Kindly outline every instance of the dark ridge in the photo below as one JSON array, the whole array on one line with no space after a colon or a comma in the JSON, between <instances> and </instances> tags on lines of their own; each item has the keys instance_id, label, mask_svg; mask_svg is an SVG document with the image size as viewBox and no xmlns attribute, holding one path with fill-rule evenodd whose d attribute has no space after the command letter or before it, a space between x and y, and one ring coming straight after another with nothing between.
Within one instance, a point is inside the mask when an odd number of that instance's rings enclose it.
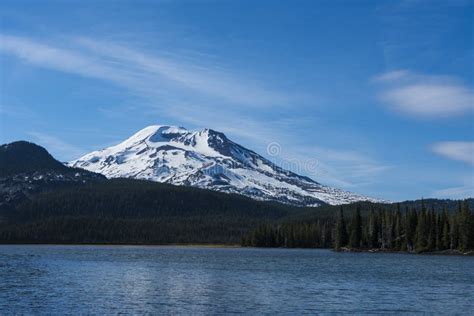
<instances>
[{"instance_id":1,"label":"dark ridge","mask_svg":"<svg viewBox=\"0 0 474 316\"><path fill-rule=\"evenodd\" d=\"M69 168L65 166L60 162L55 159L42 147L26 141L18 141L8 144L0 145L0 177L4 177L22 173L37 172L48 171L67 172Z\"/></svg>"}]
</instances>

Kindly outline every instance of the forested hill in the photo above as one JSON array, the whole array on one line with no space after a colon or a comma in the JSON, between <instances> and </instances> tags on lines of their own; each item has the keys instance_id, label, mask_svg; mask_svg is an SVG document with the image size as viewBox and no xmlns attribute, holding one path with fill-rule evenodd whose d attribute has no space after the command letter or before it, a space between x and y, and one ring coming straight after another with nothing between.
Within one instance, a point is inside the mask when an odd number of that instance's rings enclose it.
<instances>
[{"instance_id":1,"label":"forested hill","mask_svg":"<svg viewBox=\"0 0 474 316\"><path fill-rule=\"evenodd\" d=\"M254 201L249 198L238 195L221 193L207 190L169 185L146 181L126 179L114 179L42 192L22 201L13 209L3 212L4 221L0 226L0 242L51 242L156 243L238 243L243 235L263 222L274 222L293 213L306 211L304 209L276 203Z\"/></svg>"},{"instance_id":2,"label":"forested hill","mask_svg":"<svg viewBox=\"0 0 474 316\"><path fill-rule=\"evenodd\" d=\"M4 221L0 226L0 242L69 243L138 243L153 244L198 243L234 244L243 240L244 245L280 247L335 247L340 213L341 207L298 208L276 203L260 202L238 195L221 193L207 190L128 179L113 179L51 190L37 194L19 204L13 209L3 213ZM407 246L413 249L421 240L414 233L405 234L406 217L412 219L410 226L416 233L418 223L438 223L422 231L429 233L433 230L439 235L428 235L426 240L441 240L441 231L448 230L448 234L458 234L459 230L452 223L462 223L466 217L457 216L459 203L451 201L441 204L422 204L421 210L417 210L418 201L392 205L368 203L357 203L343 206L345 235L339 247L349 246L350 237L353 233L352 220L357 213L361 220L360 225L362 233L359 246L380 248L401 247L400 239L406 236L412 236ZM456 210L451 210L453 205L457 205ZM464 205L472 204L470 199ZM433 206L444 205L441 209ZM443 240L446 246L446 235Z\"/></svg>"},{"instance_id":3,"label":"forested hill","mask_svg":"<svg viewBox=\"0 0 474 316\"><path fill-rule=\"evenodd\" d=\"M12 209L16 204L28 199L35 194L47 190L52 190L66 186L98 181L106 180L105 176L81 169L67 167L55 159L42 147L26 141L19 141L0 146L0 211Z\"/></svg>"},{"instance_id":4,"label":"forested hill","mask_svg":"<svg viewBox=\"0 0 474 316\"><path fill-rule=\"evenodd\" d=\"M236 244L242 241L244 245L283 247L332 247L336 245L338 227L344 227L348 236L352 236L355 226L344 220L344 225L336 226L342 221L335 216L340 213L340 207L326 205L315 208L303 208L272 202L257 201L243 196L190 187L171 185L142 180L122 179L109 180L102 176L88 171L66 167L56 160L43 148L27 142L18 142L0 147L0 160L3 169L0 178L0 243L130 243L153 244L198 243ZM458 239L471 223L466 211L460 215L458 202L447 200L426 200L392 204L362 202L343 206L345 218L353 218L355 213L361 217L360 227L363 232L360 247L398 245L391 242L407 236L405 228L398 230L407 218L416 218L416 223L424 223L428 217L429 231L436 227L436 238L440 237L441 231L448 229L454 241ZM473 199L465 202L463 210L473 208ZM411 239L413 248L426 238ZM350 244L348 237L338 244L342 247ZM374 226L377 233L369 233ZM432 226L433 218L437 224Z\"/></svg>"},{"instance_id":5,"label":"forested hill","mask_svg":"<svg viewBox=\"0 0 474 316\"><path fill-rule=\"evenodd\" d=\"M0 146L0 178L19 174L47 172L69 173L83 171L82 169L74 168L68 168L60 162L55 159L42 147L26 141L19 141L6 144Z\"/></svg>"}]
</instances>

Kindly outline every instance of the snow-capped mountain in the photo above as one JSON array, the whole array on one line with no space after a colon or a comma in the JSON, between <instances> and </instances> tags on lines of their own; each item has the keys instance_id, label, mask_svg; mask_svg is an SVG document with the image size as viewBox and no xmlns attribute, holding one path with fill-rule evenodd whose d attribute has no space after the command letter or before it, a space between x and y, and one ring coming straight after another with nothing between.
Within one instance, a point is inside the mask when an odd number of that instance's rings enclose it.
<instances>
[{"instance_id":1,"label":"snow-capped mountain","mask_svg":"<svg viewBox=\"0 0 474 316\"><path fill-rule=\"evenodd\" d=\"M209 129L198 131L189 131L180 127L155 125L144 128L120 144L101 150L92 152L76 160L69 162L69 166L81 168L102 174L109 178L122 177L144 179L178 185L184 185L231 193L242 194L258 200L271 200L301 206L313 206L325 203L336 205L365 200L376 201L373 199L323 185L318 183L307 177L301 176L281 168L254 152L230 140L222 133Z\"/></svg>"}]
</instances>

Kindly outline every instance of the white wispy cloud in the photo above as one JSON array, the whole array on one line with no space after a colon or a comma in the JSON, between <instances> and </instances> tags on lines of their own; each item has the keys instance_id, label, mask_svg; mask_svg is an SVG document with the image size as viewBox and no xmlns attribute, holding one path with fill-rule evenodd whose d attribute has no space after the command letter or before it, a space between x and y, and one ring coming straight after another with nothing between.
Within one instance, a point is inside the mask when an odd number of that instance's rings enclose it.
<instances>
[{"instance_id":1,"label":"white wispy cloud","mask_svg":"<svg viewBox=\"0 0 474 316\"><path fill-rule=\"evenodd\" d=\"M168 97L174 100L177 95L183 95L183 89L195 94L200 94L204 97L210 97L235 104L254 107L263 106L280 106L288 103L290 98L287 94L275 91L248 77L239 78L227 71L221 66L178 57L173 58L148 54L136 49L120 44L88 38L72 38L64 40L62 45L51 44L25 37L20 37L0 34L0 52L13 55L28 63L41 67L97 79L108 81L126 88L142 96L154 99L161 97L163 102Z\"/></svg>"},{"instance_id":2,"label":"white wispy cloud","mask_svg":"<svg viewBox=\"0 0 474 316\"><path fill-rule=\"evenodd\" d=\"M98 59L90 56L86 56L76 51L52 46L26 38L4 35L0 34L0 51L11 54L28 63L45 68L76 74L83 76L109 80L119 83L124 83L128 80L124 73L103 65Z\"/></svg>"},{"instance_id":3,"label":"white wispy cloud","mask_svg":"<svg viewBox=\"0 0 474 316\"><path fill-rule=\"evenodd\" d=\"M0 114L4 117L17 117L25 119L38 119L38 117L36 113L30 109L24 106L16 104L14 105L8 104L8 105L1 103L0 104Z\"/></svg>"},{"instance_id":4,"label":"white wispy cloud","mask_svg":"<svg viewBox=\"0 0 474 316\"><path fill-rule=\"evenodd\" d=\"M147 74L153 76L161 77L166 80L187 88L239 104L255 106L262 105L281 105L289 101L289 97L282 93L265 88L262 84L249 78L237 78L228 70L221 66L202 63L187 59L175 60L168 57L147 54L120 44L100 41L84 38L80 38L75 40L79 45L102 57L113 60L117 64L127 68L131 68L142 74Z\"/></svg>"},{"instance_id":5,"label":"white wispy cloud","mask_svg":"<svg viewBox=\"0 0 474 316\"><path fill-rule=\"evenodd\" d=\"M318 170L320 175L328 178L327 181L332 181L331 178L338 179L345 188L349 188L363 185L372 184L378 176L381 173L392 168L392 166L384 164L367 155L355 150L339 149L323 147L312 147L309 151L313 157L317 157L320 162Z\"/></svg>"},{"instance_id":6,"label":"white wispy cloud","mask_svg":"<svg viewBox=\"0 0 474 316\"><path fill-rule=\"evenodd\" d=\"M67 142L55 136L46 133L34 131L31 131L26 133L32 137L35 142L44 147L56 158L59 157L63 158L66 161L79 157L88 152L82 148L78 147Z\"/></svg>"},{"instance_id":7,"label":"white wispy cloud","mask_svg":"<svg viewBox=\"0 0 474 316\"><path fill-rule=\"evenodd\" d=\"M434 191L431 196L438 198L460 199L464 199L474 197L474 184L472 183L468 185L447 188Z\"/></svg>"},{"instance_id":8,"label":"white wispy cloud","mask_svg":"<svg viewBox=\"0 0 474 316\"><path fill-rule=\"evenodd\" d=\"M431 194L432 197L441 198L459 199L472 198L474 197L474 173L469 173L461 176L456 179L456 177L452 180L457 180L456 183L450 186L436 190Z\"/></svg>"},{"instance_id":9,"label":"white wispy cloud","mask_svg":"<svg viewBox=\"0 0 474 316\"><path fill-rule=\"evenodd\" d=\"M374 78L373 82L378 83L381 89L379 96L380 100L399 112L410 116L426 118L439 118L457 116L474 110L474 93L472 88L467 86L456 78L449 76L438 76L417 74L407 70L397 70L382 74Z\"/></svg>"},{"instance_id":10,"label":"white wispy cloud","mask_svg":"<svg viewBox=\"0 0 474 316\"><path fill-rule=\"evenodd\" d=\"M474 142L462 141L449 141L445 142L439 142L432 145L432 149L435 153L450 159L465 162L474 165Z\"/></svg>"}]
</instances>

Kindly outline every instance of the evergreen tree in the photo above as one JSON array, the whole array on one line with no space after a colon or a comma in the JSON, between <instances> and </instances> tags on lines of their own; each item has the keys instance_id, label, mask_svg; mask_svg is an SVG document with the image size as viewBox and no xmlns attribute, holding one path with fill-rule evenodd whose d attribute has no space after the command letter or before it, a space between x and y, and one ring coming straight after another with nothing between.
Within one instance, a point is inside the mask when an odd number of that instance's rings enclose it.
<instances>
[{"instance_id":1,"label":"evergreen tree","mask_svg":"<svg viewBox=\"0 0 474 316\"><path fill-rule=\"evenodd\" d=\"M404 244L402 248L403 248L410 252L413 250L415 230L416 228L416 221L415 224L416 219L416 215L413 214L414 211L409 211L408 207L406 207L405 212L404 229L405 233Z\"/></svg>"},{"instance_id":2,"label":"evergreen tree","mask_svg":"<svg viewBox=\"0 0 474 316\"><path fill-rule=\"evenodd\" d=\"M402 233L402 218L399 205L397 205L397 211L395 217L395 236L394 249L400 251L402 247L402 244L404 237Z\"/></svg>"},{"instance_id":3,"label":"evergreen tree","mask_svg":"<svg viewBox=\"0 0 474 316\"><path fill-rule=\"evenodd\" d=\"M322 247L326 248L333 247L332 238L332 231L331 227L328 222L325 222L324 226L323 224L323 228L322 235L324 239L322 243L323 246Z\"/></svg>"},{"instance_id":4,"label":"evergreen tree","mask_svg":"<svg viewBox=\"0 0 474 316\"><path fill-rule=\"evenodd\" d=\"M378 221L374 212L373 208L371 208L370 211L368 221L368 247L371 248L377 248L379 247L378 238L379 232Z\"/></svg>"},{"instance_id":5,"label":"evergreen tree","mask_svg":"<svg viewBox=\"0 0 474 316\"><path fill-rule=\"evenodd\" d=\"M469 209L468 228L468 249L473 250L474 248L474 212L470 210L469 207L468 201L466 199L465 204L467 209L468 208Z\"/></svg>"},{"instance_id":6,"label":"evergreen tree","mask_svg":"<svg viewBox=\"0 0 474 316\"><path fill-rule=\"evenodd\" d=\"M428 241L427 250L430 251L436 250L436 224L437 226L436 220L436 216L433 208L428 214L428 221L427 219L428 227Z\"/></svg>"},{"instance_id":7,"label":"evergreen tree","mask_svg":"<svg viewBox=\"0 0 474 316\"><path fill-rule=\"evenodd\" d=\"M443 249L442 236L443 229L442 216L441 214L437 214L436 217L436 244L435 248L438 250L442 250Z\"/></svg>"},{"instance_id":8,"label":"evergreen tree","mask_svg":"<svg viewBox=\"0 0 474 316\"><path fill-rule=\"evenodd\" d=\"M358 205L352 219L351 224L351 233L350 240L349 244L351 248L360 248L361 246L362 234L362 221L360 211L360 205Z\"/></svg>"},{"instance_id":9,"label":"evergreen tree","mask_svg":"<svg viewBox=\"0 0 474 316\"><path fill-rule=\"evenodd\" d=\"M429 223L428 215L424 204L424 201L422 199L422 208L418 215L417 225L416 232L416 240L415 247L417 251L426 251L427 247L428 247Z\"/></svg>"},{"instance_id":10,"label":"evergreen tree","mask_svg":"<svg viewBox=\"0 0 474 316\"><path fill-rule=\"evenodd\" d=\"M441 249L449 249L450 247L451 241L450 232L449 217L447 207L445 206L441 217L442 233L441 241L442 245Z\"/></svg>"},{"instance_id":11,"label":"evergreen tree","mask_svg":"<svg viewBox=\"0 0 474 316\"><path fill-rule=\"evenodd\" d=\"M470 242L472 239L471 233L472 235L474 232L470 231L471 225L471 214L469 209L468 200L464 200L461 206L461 202L458 203L460 204L457 218L458 216L459 230L459 247L458 245L459 250L464 251L471 247Z\"/></svg>"},{"instance_id":12,"label":"evergreen tree","mask_svg":"<svg viewBox=\"0 0 474 316\"><path fill-rule=\"evenodd\" d=\"M458 248L459 244L459 233L458 218L457 214L452 214L454 215L450 216L450 229L451 227L450 234L450 249L453 250ZM459 209L458 212L459 214Z\"/></svg>"},{"instance_id":13,"label":"evergreen tree","mask_svg":"<svg viewBox=\"0 0 474 316\"><path fill-rule=\"evenodd\" d=\"M335 231L335 249L338 250L342 247L346 246L348 241L347 238L347 233L346 224L344 218L343 209L341 206L340 210L339 215L337 219Z\"/></svg>"},{"instance_id":14,"label":"evergreen tree","mask_svg":"<svg viewBox=\"0 0 474 316\"><path fill-rule=\"evenodd\" d=\"M379 210L380 226L380 235L381 245L381 249L386 249L387 247L387 242L388 238L387 235L388 231L389 231L387 227L388 227L387 218L385 210Z\"/></svg>"}]
</instances>

